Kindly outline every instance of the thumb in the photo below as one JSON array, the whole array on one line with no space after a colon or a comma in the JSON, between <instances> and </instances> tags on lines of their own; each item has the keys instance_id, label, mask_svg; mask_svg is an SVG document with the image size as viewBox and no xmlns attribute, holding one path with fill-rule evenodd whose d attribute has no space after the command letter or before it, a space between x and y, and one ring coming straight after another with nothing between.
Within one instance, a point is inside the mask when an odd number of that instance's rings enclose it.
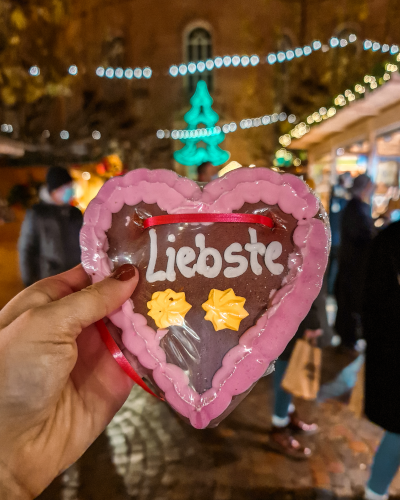
<instances>
[{"instance_id":1,"label":"thumb","mask_svg":"<svg viewBox=\"0 0 400 500\"><path fill-rule=\"evenodd\" d=\"M66 335L75 339L84 328L103 318L121 306L132 294L137 285L139 278L138 270L132 264L125 264L120 267L109 277L88 287L49 304L31 310L43 327L42 333L47 331L55 341L58 333L64 340Z\"/></svg>"}]
</instances>

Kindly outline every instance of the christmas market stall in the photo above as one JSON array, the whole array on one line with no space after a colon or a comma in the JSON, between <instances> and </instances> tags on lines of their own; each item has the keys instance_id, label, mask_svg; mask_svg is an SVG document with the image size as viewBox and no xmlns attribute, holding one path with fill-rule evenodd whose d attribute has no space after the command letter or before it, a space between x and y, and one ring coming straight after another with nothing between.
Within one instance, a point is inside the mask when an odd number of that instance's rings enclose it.
<instances>
[{"instance_id":1,"label":"christmas market stall","mask_svg":"<svg viewBox=\"0 0 400 500\"><path fill-rule=\"evenodd\" d=\"M328 208L331 189L340 174L350 172L353 177L366 172L377 185L373 201L373 213L377 226L383 225L387 217L395 221L399 207L400 131L400 75L392 74L390 80L381 87L373 91L366 91L364 98L352 101L350 94L336 98L338 105L348 104L328 119L307 128L302 136L292 141L287 147L292 150L306 150L308 154L308 175L315 181L316 191L324 205ZM343 104L338 101L343 97Z\"/></svg>"}]
</instances>

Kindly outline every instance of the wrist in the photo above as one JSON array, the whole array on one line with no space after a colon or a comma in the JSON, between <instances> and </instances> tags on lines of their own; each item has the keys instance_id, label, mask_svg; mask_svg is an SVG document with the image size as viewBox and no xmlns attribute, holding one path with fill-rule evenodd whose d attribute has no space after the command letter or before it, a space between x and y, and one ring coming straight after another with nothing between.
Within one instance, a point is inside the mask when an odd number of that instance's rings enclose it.
<instances>
[{"instance_id":1,"label":"wrist","mask_svg":"<svg viewBox=\"0 0 400 500\"><path fill-rule=\"evenodd\" d=\"M33 500L34 496L28 491L8 469L3 462L0 461L0 498L10 500Z\"/></svg>"}]
</instances>

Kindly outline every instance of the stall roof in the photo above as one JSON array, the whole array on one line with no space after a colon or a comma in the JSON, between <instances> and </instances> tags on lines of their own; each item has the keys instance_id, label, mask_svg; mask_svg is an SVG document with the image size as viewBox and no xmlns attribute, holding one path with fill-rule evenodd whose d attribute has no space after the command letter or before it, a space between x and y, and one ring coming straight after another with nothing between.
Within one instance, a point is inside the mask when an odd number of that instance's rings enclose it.
<instances>
[{"instance_id":1,"label":"stall roof","mask_svg":"<svg viewBox=\"0 0 400 500\"><path fill-rule=\"evenodd\" d=\"M348 104L333 117L311 128L310 132L306 134L301 138L292 141L288 149L308 149L313 145L321 142L332 135L342 132L350 126L364 118L371 117L379 115L382 110L400 101L400 75L395 73L391 75L391 80L384 85L372 92L366 93L364 98L360 99Z\"/></svg>"}]
</instances>

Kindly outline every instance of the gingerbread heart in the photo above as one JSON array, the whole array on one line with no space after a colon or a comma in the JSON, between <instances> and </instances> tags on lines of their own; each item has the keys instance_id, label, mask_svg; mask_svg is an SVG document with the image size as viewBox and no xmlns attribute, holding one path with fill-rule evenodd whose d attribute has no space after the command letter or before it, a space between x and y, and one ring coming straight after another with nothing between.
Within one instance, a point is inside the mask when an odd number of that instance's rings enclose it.
<instances>
[{"instance_id":1,"label":"gingerbread heart","mask_svg":"<svg viewBox=\"0 0 400 500\"><path fill-rule=\"evenodd\" d=\"M93 281L101 280L115 268L125 263L133 263L140 271L139 285L129 301L109 316L121 336L120 345L128 350L132 364L145 369L147 378L156 385L169 404L196 428L203 428L218 421L236 406L284 349L310 308L320 289L328 257L330 233L323 210L316 198L299 178L289 174L282 175L265 168L238 169L202 187L195 182L165 170L137 170L107 182L87 209L81 234L82 262Z\"/></svg>"}]
</instances>

